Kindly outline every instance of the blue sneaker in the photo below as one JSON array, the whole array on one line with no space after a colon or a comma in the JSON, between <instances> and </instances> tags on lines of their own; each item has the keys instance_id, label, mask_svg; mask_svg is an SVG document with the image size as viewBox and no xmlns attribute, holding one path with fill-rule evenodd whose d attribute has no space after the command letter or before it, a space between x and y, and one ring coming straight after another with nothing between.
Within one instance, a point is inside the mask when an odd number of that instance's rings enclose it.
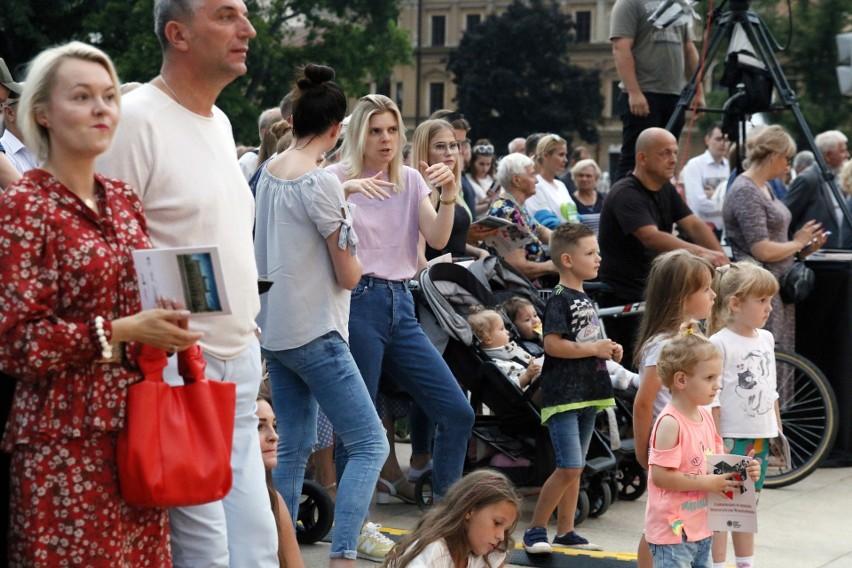
<instances>
[{"instance_id":1,"label":"blue sneaker","mask_svg":"<svg viewBox=\"0 0 852 568\"><path fill-rule=\"evenodd\" d=\"M577 549L590 550L604 550L599 546L591 543L586 539L582 537L574 530L563 535L557 535L553 540L553 544Z\"/></svg>"},{"instance_id":2,"label":"blue sneaker","mask_svg":"<svg viewBox=\"0 0 852 568\"><path fill-rule=\"evenodd\" d=\"M523 540L524 548L528 554L534 555L541 554L549 554L553 551L549 542L546 528L538 526L527 529L524 533Z\"/></svg>"}]
</instances>

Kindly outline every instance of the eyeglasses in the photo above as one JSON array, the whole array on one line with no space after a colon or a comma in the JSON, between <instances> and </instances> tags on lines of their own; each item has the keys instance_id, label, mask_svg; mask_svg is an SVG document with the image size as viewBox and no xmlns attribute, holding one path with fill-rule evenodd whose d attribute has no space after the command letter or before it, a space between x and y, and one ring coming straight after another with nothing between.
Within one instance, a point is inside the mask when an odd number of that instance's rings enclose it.
<instances>
[{"instance_id":1,"label":"eyeglasses","mask_svg":"<svg viewBox=\"0 0 852 568\"><path fill-rule=\"evenodd\" d=\"M458 142L452 142L448 144L443 142L439 142L431 146L432 150L438 153L445 153L449 152L454 154L459 152L460 146Z\"/></svg>"},{"instance_id":2,"label":"eyeglasses","mask_svg":"<svg viewBox=\"0 0 852 568\"><path fill-rule=\"evenodd\" d=\"M493 145L477 145L472 148L472 152L475 154L490 155L494 155L494 149Z\"/></svg>"}]
</instances>

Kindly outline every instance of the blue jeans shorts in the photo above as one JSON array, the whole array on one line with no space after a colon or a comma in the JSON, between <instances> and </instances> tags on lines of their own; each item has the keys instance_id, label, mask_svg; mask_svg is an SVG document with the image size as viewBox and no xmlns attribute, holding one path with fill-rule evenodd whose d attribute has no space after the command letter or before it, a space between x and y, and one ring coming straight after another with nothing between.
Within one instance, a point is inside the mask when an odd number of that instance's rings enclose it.
<instances>
[{"instance_id":1,"label":"blue jeans shorts","mask_svg":"<svg viewBox=\"0 0 852 568\"><path fill-rule=\"evenodd\" d=\"M571 410L555 414L548 419L546 423L554 450L557 468L574 469L580 469L584 467L594 428L597 411L596 407L586 407L575 410Z\"/></svg>"},{"instance_id":2,"label":"blue jeans shorts","mask_svg":"<svg viewBox=\"0 0 852 568\"><path fill-rule=\"evenodd\" d=\"M648 544L653 558L654 568L712 568L711 550L712 536L695 542L684 541L678 544Z\"/></svg>"}]
</instances>

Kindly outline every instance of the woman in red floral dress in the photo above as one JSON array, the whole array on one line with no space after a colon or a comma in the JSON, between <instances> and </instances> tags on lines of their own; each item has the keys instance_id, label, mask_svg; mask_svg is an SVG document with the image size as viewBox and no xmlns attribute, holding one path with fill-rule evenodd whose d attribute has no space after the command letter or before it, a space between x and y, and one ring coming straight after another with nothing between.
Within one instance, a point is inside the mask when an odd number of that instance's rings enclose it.
<instances>
[{"instance_id":1,"label":"woman in red floral dress","mask_svg":"<svg viewBox=\"0 0 852 568\"><path fill-rule=\"evenodd\" d=\"M141 378L133 361L133 342L141 342L169 350L183 349L195 343L200 336L185 329L187 312L161 309L140 311L131 251L149 246L141 204L127 184L94 173L95 158L110 146L119 115L119 85L112 64L104 52L76 42L42 52L33 62L21 100L19 118L28 145L43 161L42 167L29 172L0 196L0 369L18 380L2 448L12 452L9 560L11 566L157 566L171 566L166 510L131 507L121 499L117 481L115 438L123 424L127 386Z\"/></svg>"}]
</instances>

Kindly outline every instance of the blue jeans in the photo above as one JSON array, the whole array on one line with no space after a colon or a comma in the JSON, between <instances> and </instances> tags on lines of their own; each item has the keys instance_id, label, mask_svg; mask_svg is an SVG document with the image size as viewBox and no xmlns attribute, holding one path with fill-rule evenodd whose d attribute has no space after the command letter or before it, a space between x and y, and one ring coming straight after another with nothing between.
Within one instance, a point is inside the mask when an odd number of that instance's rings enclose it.
<instances>
[{"instance_id":1,"label":"blue jeans","mask_svg":"<svg viewBox=\"0 0 852 568\"><path fill-rule=\"evenodd\" d=\"M576 410L572 410L558 413L550 417L546 424L552 443L555 455L556 468L581 469L585 466L586 456L589 448L594 428L597 411L595 407L587 407Z\"/></svg>"},{"instance_id":2,"label":"blue jeans","mask_svg":"<svg viewBox=\"0 0 852 568\"><path fill-rule=\"evenodd\" d=\"M274 483L287 505L295 525L306 463L316 437L317 405L321 406L349 454L350 463L340 475L335 510L335 523L330 556L356 559L357 542L363 520L366 516L380 470L389 452L386 434L348 347L338 332L332 331L296 349L277 351L263 350L270 376L273 404L280 428L281 436L278 448L278 463L273 472Z\"/></svg>"},{"instance_id":3,"label":"blue jeans","mask_svg":"<svg viewBox=\"0 0 852 568\"><path fill-rule=\"evenodd\" d=\"M665 544L657 545L648 543L654 562L654 568L712 568L711 553L712 536L699 541L693 542L685 541L679 544Z\"/></svg>"},{"instance_id":4,"label":"blue jeans","mask_svg":"<svg viewBox=\"0 0 852 568\"><path fill-rule=\"evenodd\" d=\"M371 397L375 402L382 365L412 397L436 424L433 459L432 486L434 497L441 497L450 486L461 477L468 443L474 419L474 413L465 395L444 361L422 330L415 317L413 298L405 283L389 281L370 277L363 277L351 294L349 330L351 350ZM341 469L346 463L346 453L339 442L334 453L339 478Z\"/></svg>"}]
</instances>

